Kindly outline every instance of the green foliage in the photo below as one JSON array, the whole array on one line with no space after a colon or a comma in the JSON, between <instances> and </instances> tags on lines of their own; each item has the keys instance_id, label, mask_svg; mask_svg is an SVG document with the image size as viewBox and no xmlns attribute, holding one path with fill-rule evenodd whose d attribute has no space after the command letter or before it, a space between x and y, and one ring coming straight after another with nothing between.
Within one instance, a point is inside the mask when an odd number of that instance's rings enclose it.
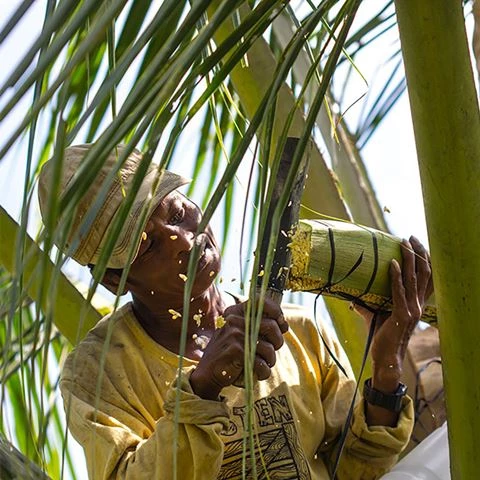
<instances>
[{"instance_id":1,"label":"green foliage","mask_svg":"<svg viewBox=\"0 0 480 480\"><path fill-rule=\"evenodd\" d=\"M73 478L75 473L71 455L68 450L62 455L62 438L64 438L66 426L61 406L57 401L58 366L61 358L67 353L70 347L65 338L55 331L49 338L45 336L45 318L35 311L35 306L27 296L20 307L9 318L9 302L5 295L11 285L11 278L3 269L1 273L0 350L2 365L0 381L2 402L0 406L0 433L6 438L12 439L24 455L40 466L54 478L60 478L60 473L65 468Z\"/></svg>"}]
</instances>

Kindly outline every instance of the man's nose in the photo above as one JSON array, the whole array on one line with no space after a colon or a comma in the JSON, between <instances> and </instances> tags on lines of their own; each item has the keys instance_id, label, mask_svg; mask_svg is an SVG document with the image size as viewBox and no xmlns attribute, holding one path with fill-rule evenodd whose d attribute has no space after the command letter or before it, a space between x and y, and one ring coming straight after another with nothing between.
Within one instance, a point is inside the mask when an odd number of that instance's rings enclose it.
<instances>
[{"instance_id":1,"label":"man's nose","mask_svg":"<svg viewBox=\"0 0 480 480\"><path fill-rule=\"evenodd\" d=\"M179 251L189 252L193 249L197 235L199 225L202 218L201 211L196 207L195 211L190 213L186 222L183 224L182 233L179 237L180 242L178 243Z\"/></svg>"},{"instance_id":2,"label":"man's nose","mask_svg":"<svg viewBox=\"0 0 480 480\"><path fill-rule=\"evenodd\" d=\"M195 231L188 230L184 230L181 235L174 235L170 237L174 241L174 245L178 252L190 252L193 248L195 240Z\"/></svg>"},{"instance_id":3,"label":"man's nose","mask_svg":"<svg viewBox=\"0 0 480 480\"><path fill-rule=\"evenodd\" d=\"M191 216L191 220L189 226L194 232L195 233L197 232L198 228L203 216L201 210L197 207L195 205L193 212Z\"/></svg>"}]
</instances>

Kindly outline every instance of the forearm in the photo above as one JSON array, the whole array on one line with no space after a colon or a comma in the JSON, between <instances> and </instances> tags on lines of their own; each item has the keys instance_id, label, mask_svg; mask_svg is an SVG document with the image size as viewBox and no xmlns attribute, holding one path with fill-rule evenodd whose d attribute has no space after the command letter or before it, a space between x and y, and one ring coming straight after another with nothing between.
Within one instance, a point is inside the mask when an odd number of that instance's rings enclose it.
<instances>
[{"instance_id":1,"label":"forearm","mask_svg":"<svg viewBox=\"0 0 480 480\"><path fill-rule=\"evenodd\" d=\"M368 426L383 426L394 427L397 425L399 414L391 411L387 409L365 402L365 410L366 421Z\"/></svg>"},{"instance_id":2,"label":"forearm","mask_svg":"<svg viewBox=\"0 0 480 480\"><path fill-rule=\"evenodd\" d=\"M385 365L379 366L374 364L373 368L372 383L373 388L385 394L392 394L396 392L399 385L402 369L398 364L398 362L392 362ZM367 426L383 426L396 427L398 420L398 413L376 405L365 402L365 414Z\"/></svg>"},{"instance_id":3,"label":"forearm","mask_svg":"<svg viewBox=\"0 0 480 480\"><path fill-rule=\"evenodd\" d=\"M186 424L180 424L176 426L174 421L165 418L160 420L153 435L134 450L126 453L122 458L115 472L115 479L127 480L172 479L176 470L176 478L198 480L212 480L216 479L221 467L223 456L223 443L220 438L221 424L205 426ZM176 455L173 447L176 443Z\"/></svg>"},{"instance_id":4,"label":"forearm","mask_svg":"<svg viewBox=\"0 0 480 480\"><path fill-rule=\"evenodd\" d=\"M366 405L366 416L368 425L376 425L395 426L398 419L396 412L400 407L399 402L400 397L405 394L405 389L400 387L399 381L402 373L402 368L409 340L421 316L425 300L431 295L433 288L431 277L429 254L416 238L410 236L410 242L405 240L401 242L402 259L402 268L396 260L392 260L390 269L391 277L393 309L391 315L385 316L380 314L375 316L375 332L371 347L371 352L373 365L372 388L368 395L370 400L378 405ZM389 409L380 407L385 406L395 406ZM382 396L396 394L388 398Z\"/></svg>"},{"instance_id":5,"label":"forearm","mask_svg":"<svg viewBox=\"0 0 480 480\"><path fill-rule=\"evenodd\" d=\"M185 369L182 375L169 390L163 407L164 415L153 425L138 415L132 415L131 409L119 410L119 407L102 401L99 410L86 399L81 399L69 393L72 388L72 384L64 380L61 384L69 413L69 427L74 436L84 446L90 478L101 479L171 479L174 466L177 472L177 478L189 478L199 480L214 480L220 468L223 457L223 442L219 433L228 426L230 412L225 402L203 400L193 393L189 384L189 371ZM176 460L173 451L174 440L177 447Z\"/></svg>"}]
</instances>

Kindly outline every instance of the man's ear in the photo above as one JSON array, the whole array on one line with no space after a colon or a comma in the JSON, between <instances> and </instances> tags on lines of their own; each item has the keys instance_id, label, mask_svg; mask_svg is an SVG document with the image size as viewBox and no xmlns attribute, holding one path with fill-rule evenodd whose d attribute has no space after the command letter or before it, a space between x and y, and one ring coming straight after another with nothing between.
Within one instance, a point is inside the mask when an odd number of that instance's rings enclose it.
<instances>
[{"instance_id":1,"label":"man's ear","mask_svg":"<svg viewBox=\"0 0 480 480\"><path fill-rule=\"evenodd\" d=\"M121 278L123 271L122 269L117 269L107 268L102 279L100 283L112 293L115 295L124 295L129 292L128 281L126 283L123 290L120 293L118 290Z\"/></svg>"}]
</instances>

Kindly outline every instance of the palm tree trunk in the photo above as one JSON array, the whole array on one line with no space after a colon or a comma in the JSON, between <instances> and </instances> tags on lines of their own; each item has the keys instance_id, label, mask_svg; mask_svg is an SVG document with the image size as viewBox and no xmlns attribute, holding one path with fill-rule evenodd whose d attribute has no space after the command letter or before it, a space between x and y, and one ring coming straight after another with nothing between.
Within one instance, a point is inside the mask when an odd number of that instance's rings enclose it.
<instances>
[{"instance_id":1,"label":"palm tree trunk","mask_svg":"<svg viewBox=\"0 0 480 480\"><path fill-rule=\"evenodd\" d=\"M472 366L480 364L480 326L478 320L480 309L480 256L478 252L478 240L480 236L480 116L465 32L462 2L447 0L395 0L412 112L433 265L447 405L452 479L464 479L477 478L480 467L477 451L480 438L480 419L477 413L480 402L480 380L472 373Z\"/></svg>"}]
</instances>

